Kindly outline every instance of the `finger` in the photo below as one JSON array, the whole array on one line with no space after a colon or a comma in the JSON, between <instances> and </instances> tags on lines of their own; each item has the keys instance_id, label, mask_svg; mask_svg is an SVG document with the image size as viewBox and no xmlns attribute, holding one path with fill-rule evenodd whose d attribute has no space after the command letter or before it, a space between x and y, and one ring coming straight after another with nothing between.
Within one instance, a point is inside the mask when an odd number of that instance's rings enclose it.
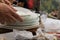
<instances>
[{"instance_id":1,"label":"finger","mask_svg":"<svg viewBox=\"0 0 60 40\"><path fill-rule=\"evenodd\" d=\"M4 1L7 5L11 5L11 4L8 0L4 0Z\"/></svg>"},{"instance_id":2,"label":"finger","mask_svg":"<svg viewBox=\"0 0 60 40\"><path fill-rule=\"evenodd\" d=\"M10 14L18 20L18 21L22 22L24 20L17 14Z\"/></svg>"},{"instance_id":3,"label":"finger","mask_svg":"<svg viewBox=\"0 0 60 40\"><path fill-rule=\"evenodd\" d=\"M0 22L1 24L5 24L6 22L6 18L5 20L6 16L1 14L0 17Z\"/></svg>"},{"instance_id":4,"label":"finger","mask_svg":"<svg viewBox=\"0 0 60 40\"><path fill-rule=\"evenodd\" d=\"M9 23L17 22L15 21L17 20L8 13L8 14L3 13L5 14L1 13L0 14L0 21L3 25L4 23L4 22L8 24Z\"/></svg>"},{"instance_id":5,"label":"finger","mask_svg":"<svg viewBox=\"0 0 60 40\"><path fill-rule=\"evenodd\" d=\"M15 23L17 21L13 19L12 18L7 16L6 19L6 23L8 20L9 25L11 23ZM7 20L7 18L8 18L8 19Z\"/></svg>"},{"instance_id":6,"label":"finger","mask_svg":"<svg viewBox=\"0 0 60 40\"><path fill-rule=\"evenodd\" d=\"M5 23L8 24L12 23L9 17L7 16L5 16Z\"/></svg>"},{"instance_id":7,"label":"finger","mask_svg":"<svg viewBox=\"0 0 60 40\"><path fill-rule=\"evenodd\" d=\"M5 3L3 0L0 0L0 2Z\"/></svg>"},{"instance_id":8,"label":"finger","mask_svg":"<svg viewBox=\"0 0 60 40\"><path fill-rule=\"evenodd\" d=\"M12 9L13 10L16 12L18 11L12 7L14 6L12 6L11 4L10 6Z\"/></svg>"},{"instance_id":9,"label":"finger","mask_svg":"<svg viewBox=\"0 0 60 40\"><path fill-rule=\"evenodd\" d=\"M9 15L6 16L6 17L9 21L10 22L12 23L17 21L13 16Z\"/></svg>"}]
</instances>

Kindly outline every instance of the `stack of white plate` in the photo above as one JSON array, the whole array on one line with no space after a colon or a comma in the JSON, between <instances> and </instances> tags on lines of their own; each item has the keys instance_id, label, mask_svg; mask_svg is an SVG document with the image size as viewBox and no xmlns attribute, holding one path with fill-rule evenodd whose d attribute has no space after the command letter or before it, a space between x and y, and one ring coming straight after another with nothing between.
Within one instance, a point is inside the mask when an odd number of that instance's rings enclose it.
<instances>
[{"instance_id":1,"label":"stack of white plate","mask_svg":"<svg viewBox=\"0 0 60 40\"><path fill-rule=\"evenodd\" d=\"M36 25L39 25L39 17L40 15L33 12L27 9L20 7L13 7L18 11L16 13L22 17L23 18L23 22L21 22L17 21L17 22L13 24L8 24L11 26L15 26L12 28L16 28L27 29L34 28L35 27L39 27ZM18 27L16 27L16 26L17 26ZM33 26L34 27L32 27L32 26ZM11 28L11 27L10 26L10 28Z\"/></svg>"}]
</instances>

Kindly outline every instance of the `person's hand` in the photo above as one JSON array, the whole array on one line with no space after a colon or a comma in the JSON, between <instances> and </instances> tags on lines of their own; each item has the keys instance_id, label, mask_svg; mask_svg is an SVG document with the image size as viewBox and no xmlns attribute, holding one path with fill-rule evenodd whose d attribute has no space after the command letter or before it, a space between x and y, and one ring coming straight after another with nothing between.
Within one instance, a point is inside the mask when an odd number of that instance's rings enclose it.
<instances>
[{"instance_id":1,"label":"person's hand","mask_svg":"<svg viewBox=\"0 0 60 40\"><path fill-rule=\"evenodd\" d=\"M16 12L12 10L9 6L3 3L0 3L0 23L4 24L5 23L10 24L8 23L13 23L17 21L23 22L21 21L23 21L21 17L17 14L16 13Z\"/></svg>"}]
</instances>

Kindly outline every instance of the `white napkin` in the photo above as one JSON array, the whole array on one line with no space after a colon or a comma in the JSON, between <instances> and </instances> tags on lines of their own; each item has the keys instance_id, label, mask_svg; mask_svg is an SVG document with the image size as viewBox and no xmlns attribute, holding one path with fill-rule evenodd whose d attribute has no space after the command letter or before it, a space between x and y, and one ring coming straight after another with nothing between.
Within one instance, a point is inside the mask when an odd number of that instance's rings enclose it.
<instances>
[{"instance_id":1,"label":"white napkin","mask_svg":"<svg viewBox=\"0 0 60 40\"><path fill-rule=\"evenodd\" d=\"M20 31L14 30L16 39L19 40L19 39L22 40L32 39L33 37L32 33L28 31Z\"/></svg>"}]
</instances>

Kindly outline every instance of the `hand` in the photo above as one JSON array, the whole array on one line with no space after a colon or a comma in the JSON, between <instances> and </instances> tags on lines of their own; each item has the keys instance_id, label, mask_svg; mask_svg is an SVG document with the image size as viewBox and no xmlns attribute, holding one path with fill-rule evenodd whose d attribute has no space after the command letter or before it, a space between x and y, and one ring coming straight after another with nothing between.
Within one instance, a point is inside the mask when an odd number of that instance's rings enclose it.
<instances>
[{"instance_id":1,"label":"hand","mask_svg":"<svg viewBox=\"0 0 60 40\"><path fill-rule=\"evenodd\" d=\"M17 14L16 13L16 12L12 10L12 8L7 5L3 3L0 3L0 23L4 24L5 23L9 24L7 23L13 23L17 21L23 22L21 21L23 21L21 17Z\"/></svg>"}]
</instances>

